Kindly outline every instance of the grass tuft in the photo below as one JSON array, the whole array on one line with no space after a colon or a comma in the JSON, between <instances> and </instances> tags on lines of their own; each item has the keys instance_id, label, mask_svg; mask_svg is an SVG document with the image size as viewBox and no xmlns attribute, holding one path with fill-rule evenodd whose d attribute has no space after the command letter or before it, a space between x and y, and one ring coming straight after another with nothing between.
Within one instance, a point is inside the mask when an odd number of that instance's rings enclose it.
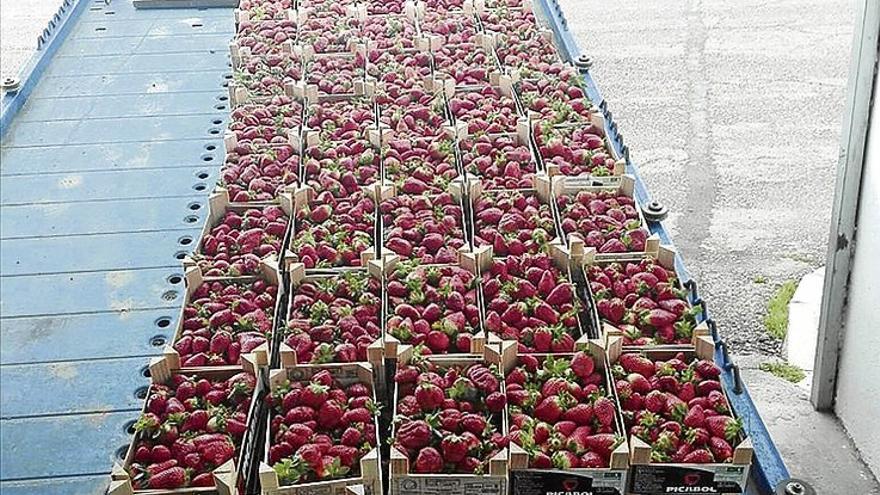
<instances>
[{"instance_id":1,"label":"grass tuft","mask_svg":"<svg viewBox=\"0 0 880 495\"><path fill-rule=\"evenodd\" d=\"M759 369L763 371L768 372L780 378L788 381L792 383L797 383L805 379L805 372L797 366L784 361L777 361L775 362L767 362L759 364Z\"/></svg>"},{"instance_id":2,"label":"grass tuft","mask_svg":"<svg viewBox=\"0 0 880 495\"><path fill-rule=\"evenodd\" d=\"M787 332L788 322L788 306L797 288L797 284L792 280L788 280L779 287L769 301L767 307L767 312L764 318L764 324L767 332L773 337L781 340L785 338Z\"/></svg>"},{"instance_id":3,"label":"grass tuft","mask_svg":"<svg viewBox=\"0 0 880 495\"><path fill-rule=\"evenodd\" d=\"M762 275L758 275L753 278L753 283L758 284L766 284L768 281L767 277L766 277Z\"/></svg>"}]
</instances>

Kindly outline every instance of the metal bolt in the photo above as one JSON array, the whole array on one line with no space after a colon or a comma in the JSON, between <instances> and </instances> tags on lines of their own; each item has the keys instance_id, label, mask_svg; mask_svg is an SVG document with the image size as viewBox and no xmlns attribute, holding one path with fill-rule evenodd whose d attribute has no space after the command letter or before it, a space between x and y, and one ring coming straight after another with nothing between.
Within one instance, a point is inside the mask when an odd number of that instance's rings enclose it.
<instances>
[{"instance_id":1,"label":"metal bolt","mask_svg":"<svg viewBox=\"0 0 880 495\"><path fill-rule=\"evenodd\" d=\"M805 488L800 482L795 481L787 484L786 487L786 491L788 495L803 495Z\"/></svg>"},{"instance_id":2,"label":"metal bolt","mask_svg":"<svg viewBox=\"0 0 880 495\"><path fill-rule=\"evenodd\" d=\"M10 76L4 78L0 84L0 89L6 92L12 93L17 91L20 87L20 83L19 79L15 77Z\"/></svg>"},{"instance_id":3,"label":"metal bolt","mask_svg":"<svg viewBox=\"0 0 880 495\"><path fill-rule=\"evenodd\" d=\"M589 69L593 64L592 58L585 54L580 54L575 62L576 66L583 69Z\"/></svg>"}]
</instances>

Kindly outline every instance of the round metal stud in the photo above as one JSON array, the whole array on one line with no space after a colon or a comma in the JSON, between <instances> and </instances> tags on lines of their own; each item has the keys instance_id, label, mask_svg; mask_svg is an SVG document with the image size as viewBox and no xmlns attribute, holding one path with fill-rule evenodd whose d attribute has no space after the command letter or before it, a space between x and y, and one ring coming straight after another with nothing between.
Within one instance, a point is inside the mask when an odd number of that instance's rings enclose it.
<instances>
[{"instance_id":1,"label":"round metal stud","mask_svg":"<svg viewBox=\"0 0 880 495\"><path fill-rule=\"evenodd\" d=\"M652 222L661 221L665 219L668 214L668 210L666 206L657 200L653 200L642 207L643 213L647 221Z\"/></svg>"}]
</instances>

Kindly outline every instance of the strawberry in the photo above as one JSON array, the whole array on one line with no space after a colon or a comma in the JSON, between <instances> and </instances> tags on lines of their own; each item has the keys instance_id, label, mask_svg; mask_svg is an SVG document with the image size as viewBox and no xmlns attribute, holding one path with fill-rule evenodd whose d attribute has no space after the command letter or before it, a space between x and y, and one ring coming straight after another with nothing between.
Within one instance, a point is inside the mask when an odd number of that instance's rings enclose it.
<instances>
[{"instance_id":1,"label":"strawberry","mask_svg":"<svg viewBox=\"0 0 880 495\"><path fill-rule=\"evenodd\" d=\"M709 440L709 447L714 457L717 462L725 462L733 457L733 450L730 444L725 439L714 436Z\"/></svg>"},{"instance_id":2,"label":"strawberry","mask_svg":"<svg viewBox=\"0 0 880 495\"><path fill-rule=\"evenodd\" d=\"M742 425L740 421L736 420L729 416L721 415L706 418L706 427L713 436L722 438L731 442L737 439L742 429Z\"/></svg>"},{"instance_id":3,"label":"strawberry","mask_svg":"<svg viewBox=\"0 0 880 495\"><path fill-rule=\"evenodd\" d=\"M397 442L408 449L419 449L429 444L432 434L431 427L424 421L417 420L413 421L405 421L399 428L396 435Z\"/></svg>"},{"instance_id":4,"label":"strawberry","mask_svg":"<svg viewBox=\"0 0 880 495\"><path fill-rule=\"evenodd\" d=\"M581 468L605 468L609 465L602 456L597 453L593 452L587 452L580 457L579 464Z\"/></svg>"},{"instance_id":5,"label":"strawberry","mask_svg":"<svg viewBox=\"0 0 880 495\"><path fill-rule=\"evenodd\" d=\"M683 458L682 462L688 464L696 464L711 463L716 462L711 452L705 449L696 449L688 454Z\"/></svg>"},{"instance_id":6,"label":"strawberry","mask_svg":"<svg viewBox=\"0 0 880 495\"><path fill-rule=\"evenodd\" d=\"M702 406L697 405L689 409L683 420L684 425L690 428L702 428L706 422L706 418L704 414Z\"/></svg>"},{"instance_id":7,"label":"strawberry","mask_svg":"<svg viewBox=\"0 0 880 495\"><path fill-rule=\"evenodd\" d=\"M439 387L430 383L423 383L415 389L415 397L423 411L432 411L440 407L445 398L444 395L443 390Z\"/></svg>"},{"instance_id":8,"label":"strawberry","mask_svg":"<svg viewBox=\"0 0 880 495\"><path fill-rule=\"evenodd\" d=\"M562 415L564 406L564 402L557 396L552 396L544 399L535 409L535 417L542 421L550 423L555 423Z\"/></svg>"},{"instance_id":9,"label":"strawberry","mask_svg":"<svg viewBox=\"0 0 880 495\"><path fill-rule=\"evenodd\" d=\"M491 393L487 396L485 400L487 409L491 412L496 413L501 413L504 409L506 405L506 396L499 391Z\"/></svg>"},{"instance_id":10,"label":"strawberry","mask_svg":"<svg viewBox=\"0 0 880 495\"><path fill-rule=\"evenodd\" d=\"M615 409L612 401L606 397L601 397L594 402L593 407L594 415L601 425L608 426L612 425L614 422Z\"/></svg>"},{"instance_id":11,"label":"strawberry","mask_svg":"<svg viewBox=\"0 0 880 495\"><path fill-rule=\"evenodd\" d=\"M342 422L344 411L343 407L335 401L327 401L320 405L316 418L319 427L323 429L333 429Z\"/></svg>"},{"instance_id":12,"label":"strawberry","mask_svg":"<svg viewBox=\"0 0 880 495\"><path fill-rule=\"evenodd\" d=\"M154 489L174 489L182 487L186 485L188 480L188 476L185 470L181 467L175 466L152 475L149 478L149 488Z\"/></svg>"},{"instance_id":13,"label":"strawberry","mask_svg":"<svg viewBox=\"0 0 880 495\"><path fill-rule=\"evenodd\" d=\"M440 445L444 461L447 462L458 463L466 457L469 449L469 446L465 439L456 435L446 436L442 441Z\"/></svg>"},{"instance_id":14,"label":"strawberry","mask_svg":"<svg viewBox=\"0 0 880 495\"><path fill-rule=\"evenodd\" d=\"M562 415L563 421L572 421L578 426L584 426L589 424L593 417L594 413L594 409L592 405L588 404L578 404L566 410Z\"/></svg>"},{"instance_id":15,"label":"strawberry","mask_svg":"<svg viewBox=\"0 0 880 495\"><path fill-rule=\"evenodd\" d=\"M570 363L571 368L577 377L584 379L593 373L595 368L594 362L591 356L584 352L579 352L575 354Z\"/></svg>"},{"instance_id":16,"label":"strawberry","mask_svg":"<svg viewBox=\"0 0 880 495\"><path fill-rule=\"evenodd\" d=\"M655 368L653 362L641 355L633 353L625 353L620 356L618 361L623 368L628 372L633 373L637 373L647 378L652 377L655 373Z\"/></svg>"},{"instance_id":17,"label":"strawberry","mask_svg":"<svg viewBox=\"0 0 880 495\"><path fill-rule=\"evenodd\" d=\"M431 447L425 447L420 450L416 458L414 469L415 472L421 474L438 473L442 471L444 462L443 458L437 450Z\"/></svg>"}]
</instances>

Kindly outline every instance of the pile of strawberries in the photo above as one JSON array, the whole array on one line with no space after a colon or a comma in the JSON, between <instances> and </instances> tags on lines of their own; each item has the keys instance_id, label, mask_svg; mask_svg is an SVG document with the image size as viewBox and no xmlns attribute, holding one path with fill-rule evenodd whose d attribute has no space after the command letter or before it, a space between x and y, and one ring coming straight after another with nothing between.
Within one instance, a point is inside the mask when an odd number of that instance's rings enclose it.
<instances>
[{"instance_id":1,"label":"pile of strawberries","mask_svg":"<svg viewBox=\"0 0 880 495\"><path fill-rule=\"evenodd\" d=\"M522 189L532 187L532 182L537 170L537 164L527 143L521 143L514 137L506 135L491 136L483 134L475 138L471 137L462 140L458 143L462 162L465 171L479 178L483 181L485 189Z\"/></svg>"},{"instance_id":2,"label":"pile of strawberries","mask_svg":"<svg viewBox=\"0 0 880 495\"><path fill-rule=\"evenodd\" d=\"M290 220L281 208L273 205L261 208L252 208L239 212L227 211L221 220L202 240L200 247L193 257L201 268L204 276L211 277L234 277L246 275L254 275L258 273L261 259L271 255L279 255Z\"/></svg>"},{"instance_id":3,"label":"pile of strawberries","mask_svg":"<svg viewBox=\"0 0 880 495\"><path fill-rule=\"evenodd\" d=\"M542 202L534 191L510 190L485 191L474 203L475 236L474 241L475 246L492 246L495 256L521 255L525 253L534 254L546 250L547 244L557 237L553 215L550 205Z\"/></svg>"},{"instance_id":4,"label":"pile of strawberries","mask_svg":"<svg viewBox=\"0 0 880 495\"><path fill-rule=\"evenodd\" d=\"M414 259L426 264L446 264L458 262L458 249L466 244L463 226L461 205L448 192L433 196L413 196L403 195L387 199L380 204L385 236L385 246L394 253L405 259Z\"/></svg>"},{"instance_id":5,"label":"pile of strawberries","mask_svg":"<svg viewBox=\"0 0 880 495\"><path fill-rule=\"evenodd\" d=\"M387 333L402 343L425 347L423 353L443 354L448 353L471 353L473 337L480 329L480 316L477 304L477 277L469 271L456 265L421 266L414 261L400 261L388 277L386 288L390 315L386 323Z\"/></svg>"},{"instance_id":6,"label":"pile of strawberries","mask_svg":"<svg viewBox=\"0 0 880 495\"><path fill-rule=\"evenodd\" d=\"M339 275L319 276L301 283L293 293L287 320L287 332L283 342L295 351L299 363L363 362L367 360L367 349L381 334L379 317L382 303L380 297L380 282L363 270L342 271Z\"/></svg>"},{"instance_id":7,"label":"pile of strawberries","mask_svg":"<svg viewBox=\"0 0 880 495\"><path fill-rule=\"evenodd\" d=\"M410 472L417 474L445 473L450 474L483 474L488 472L488 461L509 443L501 430L502 415L506 405L506 399L497 370L478 363L467 365L442 365L417 355L411 363L399 365L394 377L397 388L393 447L408 457L410 464Z\"/></svg>"},{"instance_id":8,"label":"pile of strawberries","mask_svg":"<svg viewBox=\"0 0 880 495\"><path fill-rule=\"evenodd\" d=\"M314 374L308 382L299 381L287 382L266 398L270 411L268 461L277 474L281 485L289 485L347 477L360 476L360 459L378 444L375 417L378 411L374 398L374 392L368 384L357 382L343 384L326 369Z\"/></svg>"},{"instance_id":9,"label":"pile of strawberries","mask_svg":"<svg viewBox=\"0 0 880 495\"><path fill-rule=\"evenodd\" d=\"M227 150L226 161L221 171L221 176L218 185L226 188L232 201L238 203L273 201L279 194L290 188L294 188L298 182L300 158L291 145L247 146L240 144L231 150Z\"/></svg>"},{"instance_id":10,"label":"pile of strawberries","mask_svg":"<svg viewBox=\"0 0 880 495\"><path fill-rule=\"evenodd\" d=\"M699 307L692 307L687 301L687 292L680 287L675 272L664 267L651 257L638 262L610 263L603 266L596 264L586 267L586 273L599 316L622 332L625 345L636 345L691 344Z\"/></svg>"},{"instance_id":11,"label":"pile of strawberries","mask_svg":"<svg viewBox=\"0 0 880 495\"><path fill-rule=\"evenodd\" d=\"M224 279L202 283L196 288L183 310L182 333L172 345L180 356L182 368L209 366L239 365L240 354L248 353L266 341L273 328L275 305L278 287L260 278L251 282L239 282L234 279Z\"/></svg>"},{"instance_id":12,"label":"pile of strawberries","mask_svg":"<svg viewBox=\"0 0 880 495\"><path fill-rule=\"evenodd\" d=\"M579 191L573 195L558 195L556 201L561 220L561 229L567 234L574 234L585 242L585 246L594 247L600 253L618 253L644 251L648 232L641 224L641 220L632 197L613 192L601 191Z\"/></svg>"},{"instance_id":13,"label":"pile of strawberries","mask_svg":"<svg viewBox=\"0 0 880 495\"><path fill-rule=\"evenodd\" d=\"M510 418L510 441L522 447L529 454L529 468L540 469L605 468L609 466L611 452L623 442L620 432L615 403L607 388L606 379L590 354L581 351L573 354L554 355L520 355L516 366L508 372L505 379Z\"/></svg>"},{"instance_id":14,"label":"pile of strawberries","mask_svg":"<svg viewBox=\"0 0 880 495\"><path fill-rule=\"evenodd\" d=\"M741 439L742 423L732 417L730 406L723 392L719 378L721 371L713 362L694 358L688 359L683 352L668 360L653 360L639 353L623 353L612 368L617 393L622 405L624 419L630 435L637 437L651 446L651 458L652 462L695 463L716 463L731 462L733 450Z\"/></svg>"},{"instance_id":15,"label":"pile of strawberries","mask_svg":"<svg viewBox=\"0 0 880 495\"><path fill-rule=\"evenodd\" d=\"M248 413L256 382L252 374L241 372L221 380L204 378L198 375L174 374L168 383L155 383L149 388L145 411L134 425L136 433L131 464L126 467L136 490L215 486L212 471L235 456L248 426Z\"/></svg>"},{"instance_id":16,"label":"pile of strawberries","mask_svg":"<svg viewBox=\"0 0 880 495\"><path fill-rule=\"evenodd\" d=\"M580 337L578 313L582 304L567 276L556 267L552 258L545 254L526 255L494 259L490 268L483 273L481 286L485 308L485 329L505 340L517 340L519 352L562 353L574 351L576 339Z\"/></svg>"},{"instance_id":17,"label":"pile of strawberries","mask_svg":"<svg viewBox=\"0 0 880 495\"><path fill-rule=\"evenodd\" d=\"M340 197L334 196L333 191L325 190L316 196L314 200L297 208L295 230L291 245L293 252L293 260L301 262L308 268L351 267L361 266L361 253L373 245L373 238L375 227L375 203L370 196L358 190L347 195L347 191L339 191Z\"/></svg>"}]
</instances>

